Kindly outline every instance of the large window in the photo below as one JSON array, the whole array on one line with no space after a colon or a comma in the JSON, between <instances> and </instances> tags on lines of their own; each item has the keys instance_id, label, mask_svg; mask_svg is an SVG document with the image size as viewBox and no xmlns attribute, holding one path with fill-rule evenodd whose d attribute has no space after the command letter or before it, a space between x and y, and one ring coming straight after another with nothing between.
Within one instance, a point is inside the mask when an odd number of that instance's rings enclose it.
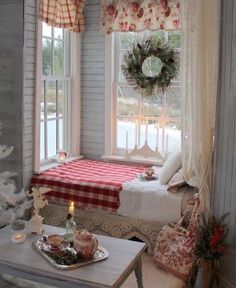
<instances>
[{"instance_id":1,"label":"large window","mask_svg":"<svg viewBox=\"0 0 236 288\"><path fill-rule=\"evenodd\" d=\"M179 55L180 49L180 31L166 31L150 32L146 31L141 33L128 32L128 33L123 32L115 33L114 39L114 71L114 81L112 86L113 100L113 130L112 155L124 155L126 148L133 149L136 144L139 149L147 141L148 145L154 150L158 149L161 153L165 155L180 148L181 144L181 115L180 111L181 107L180 98L180 84L178 78L171 82L171 86L162 97L156 97L159 95L153 95L153 97L142 97L137 91L130 87L122 73L121 67L123 56L131 48L132 44L139 38L155 35L165 40Z\"/></svg>"},{"instance_id":2,"label":"large window","mask_svg":"<svg viewBox=\"0 0 236 288\"><path fill-rule=\"evenodd\" d=\"M63 29L50 27L46 23L42 23L42 33L41 39L42 43L41 56L41 87L40 112L40 161L48 161L56 156L57 151L62 149L68 151L69 151L71 128L71 58L71 37L70 33Z\"/></svg>"}]
</instances>

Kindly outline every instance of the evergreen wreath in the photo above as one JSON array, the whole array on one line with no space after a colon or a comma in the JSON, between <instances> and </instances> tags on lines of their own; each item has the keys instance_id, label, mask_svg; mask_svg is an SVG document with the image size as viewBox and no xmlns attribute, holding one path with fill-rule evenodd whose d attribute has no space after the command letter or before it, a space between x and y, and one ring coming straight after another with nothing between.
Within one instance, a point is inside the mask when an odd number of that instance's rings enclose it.
<instances>
[{"instance_id":1,"label":"evergreen wreath","mask_svg":"<svg viewBox=\"0 0 236 288\"><path fill-rule=\"evenodd\" d=\"M147 96L153 96L154 93L164 93L169 86L172 79L177 76L178 68L179 65L177 59L177 55L175 51L169 47L170 46L158 37L150 37L132 45L132 49L124 56L124 61L122 65L122 70L127 81L131 85L136 89L140 90L141 94ZM161 72L157 75L151 76L147 76L143 71L143 64L146 59L151 56L158 57L162 64Z\"/></svg>"}]
</instances>

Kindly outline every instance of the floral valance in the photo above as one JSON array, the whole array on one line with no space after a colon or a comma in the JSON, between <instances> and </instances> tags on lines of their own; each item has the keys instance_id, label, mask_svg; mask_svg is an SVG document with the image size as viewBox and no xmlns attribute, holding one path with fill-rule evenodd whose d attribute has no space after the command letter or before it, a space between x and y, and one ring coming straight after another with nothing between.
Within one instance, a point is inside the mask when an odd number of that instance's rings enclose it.
<instances>
[{"instance_id":1,"label":"floral valance","mask_svg":"<svg viewBox=\"0 0 236 288\"><path fill-rule=\"evenodd\" d=\"M100 30L104 33L111 33L115 31L142 31L146 29L151 30L157 30L161 29L170 30L178 29L180 25L180 0L138 0L134 1L120 0L101 0Z\"/></svg>"},{"instance_id":2,"label":"floral valance","mask_svg":"<svg viewBox=\"0 0 236 288\"><path fill-rule=\"evenodd\" d=\"M39 5L39 14L38 16L41 21L45 22L49 25L55 27L64 28L76 32L84 32L84 17L83 12L85 4L85 0L40 0Z\"/></svg>"}]
</instances>

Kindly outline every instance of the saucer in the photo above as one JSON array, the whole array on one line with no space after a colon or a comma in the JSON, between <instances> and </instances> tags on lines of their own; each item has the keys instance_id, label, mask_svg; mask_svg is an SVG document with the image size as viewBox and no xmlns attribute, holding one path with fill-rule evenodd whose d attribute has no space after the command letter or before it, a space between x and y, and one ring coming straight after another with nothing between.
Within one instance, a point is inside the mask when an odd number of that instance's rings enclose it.
<instances>
[{"instance_id":1,"label":"saucer","mask_svg":"<svg viewBox=\"0 0 236 288\"><path fill-rule=\"evenodd\" d=\"M70 243L68 241L64 240L59 245L55 246L54 246L49 243L45 242L42 245L42 249L46 252L54 253L59 252L61 252L67 249L68 247L69 249Z\"/></svg>"}]
</instances>

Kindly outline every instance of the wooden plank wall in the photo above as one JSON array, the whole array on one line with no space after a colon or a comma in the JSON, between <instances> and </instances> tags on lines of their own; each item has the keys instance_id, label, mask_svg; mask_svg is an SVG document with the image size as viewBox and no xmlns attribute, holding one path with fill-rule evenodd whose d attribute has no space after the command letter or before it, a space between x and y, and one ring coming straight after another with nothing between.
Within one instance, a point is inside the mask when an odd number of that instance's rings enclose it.
<instances>
[{"instance_id":1,"label":"wooden plank wall","mask_svg":"<svg viewBox=\"0 0 236 288\"><path fill-rule=\"evenodd\" d=\"M104 152L104 148L105 106L105 36L100 33L99 28L100 4L100 0L90 0L86 2L85 11L85 16L86 32L82 33L81 70L81 154L88 158L95 159L99 159Z\"/></svg>"},{"instance_id":2,"label":"wooden plank wall","mask_svg":"<svg viewBox=\"0 0 236 288\"><path fill-rule=\"evenodd\" d=\"M236 4L234 0L228 0L223 2L222 33L220 81L219 94L217 106L216 152L215 163L215 185L214 208L216 213L220 215L226 212L230 212L229 222L230 228L230 240L236 249L236 167L236 80Z\"/></svg>"},{"instance_id":3,"label":"wooden plank wall","mask_svg":"<svg viewBox=\"0 0 236 288\"><path fill-rule=\"evenodd\" d=\"M24 3L24 61L24 96L23 103L24 111L23 118L24 122L23 131L23 184L26 188L30 182L33 170L34 152L34 109L35 87L35 69L36 37L36 0L25 0Z\"/></svg>"},{"instance_id":4,"label":"wooden plank wall","mask_svg":"<svg viewBox=\"0 0 236 288\"><path fill-rule=\"evenodd\" d=\"M236 80L236 4L235 0L228 0L226 1L222 1L222 20L220 66L220 81L217 105L216 141L214 187L214 197L213 201L215 214L220 215L227 212L230 213L228 221L230 231L229 236L229 241L233 248L236 250ZM223 266L222 272L223 276L228 279L231 284L236 286L236 251L232 252L231 256L224 258L222 268Z\"/></svg>"},{"instance_id":5,"label":"wooden plank wall","mask_svg":"<svg viewBox=\"0 0 236 288\"><path fill-rule=\"evenodd\" d=\"M2 133L0 137L0 143L15 147L14 148L13 153L7 158L0 161L0 172L5 171L11 171L18 174L15 178L18 192L22 187L22 109L23 89L22 85L23 79L23 33L24 29L23 22L23 0L0 0L0 7L0 72L0 123L2 123Z\"/></svg>"}]
</instances>

